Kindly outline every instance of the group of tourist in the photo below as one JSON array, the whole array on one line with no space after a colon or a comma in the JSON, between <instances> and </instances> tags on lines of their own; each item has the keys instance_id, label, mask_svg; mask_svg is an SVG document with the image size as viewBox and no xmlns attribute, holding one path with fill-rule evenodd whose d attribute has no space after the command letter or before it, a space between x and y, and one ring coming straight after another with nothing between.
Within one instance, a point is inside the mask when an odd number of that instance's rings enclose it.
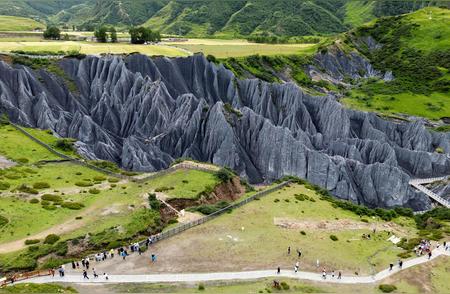
<instances>
[{"instance_id":1,"label":"group of tourist","mask_svg":"<svg viewBox=\"0 0 450 294\"><path fill-rule=\"evenodd\" d=\"M322 278L325 279L327 278L327 275L329 275L333 278L335 278L335 271L333 270L328 274L325 268L323 268L322 271ZM297 260L294 266L294 272L296 273L299 271L300 267L300 262ZM298 248L296 249L297 257L300 258L301 258L302 254L302 251ZM337 279L341 280L340 279L342 278L342 272L340 271L338 271ZM287 251L287 255L291 255L291 248L292 247L288 246ZM317 259L316 264L317 268L321 267L320 266L320 262L319 259ZM277 274L279 274L281 273L281 269L279 266L277 269Z\"/></svg>"}]
</instances>

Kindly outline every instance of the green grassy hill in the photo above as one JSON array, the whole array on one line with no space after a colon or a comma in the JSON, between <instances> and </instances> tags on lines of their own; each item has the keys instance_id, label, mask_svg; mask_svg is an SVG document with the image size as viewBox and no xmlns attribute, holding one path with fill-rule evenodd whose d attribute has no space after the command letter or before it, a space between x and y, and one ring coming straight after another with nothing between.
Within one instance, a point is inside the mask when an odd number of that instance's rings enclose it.
<instances>
[{"instance_id":1,"label":"green grassy hill","mask_svg":"<svg viewBox=\"0 0 450 294\"><path fill-rule=\"evenodd\" d=\"M392 71L395 78L392 82L371 79L356 87L343 101L350 106L366 110L373 110L388 113L401 113L435 119L450 117L450 24L450 9L430 7L406 15L379 19L369 25L363 26L349 33L343 42L357 50L369 58L376 69L383 71ZM369 37L374 39L381 47L377 49L369 48L364 41Z\"/></svg>"},{"instance_id":2,"label":"green grassy hill","mask_svg":"<svg viewBox=\"0 0 450 294\"><path fill-rule=\"evenodd\" d=\"M0 15L0 31L30 31L36 29L42 29L46 26L42 23L29 18L10 16Z\"/></svg>"},{"instance_id":3,"label":"green grassy hill","mask_svg":"<svg viewBox=\"0 0 450 294\"><path fill-rule=\"evenodd\" d=\"M276 1L268 0L229 0L225 1L215 0L105 0L35 0L31 1L23 0L0 0L0 15L11 15L38 18L52 23L93 29L96 25L109 24L125 28L131 25L143 24L160 30L165 33L198 36L232 37L263 33L287 36L322 34L331 34L345 31L349 28L356 26L380 16L401 14L413 11L429 5L441 5L449 7L450 3L444 0L423 0L409 1L387 0L382 1L366 0L280 0Z\"/></svg>"}]
</instances>

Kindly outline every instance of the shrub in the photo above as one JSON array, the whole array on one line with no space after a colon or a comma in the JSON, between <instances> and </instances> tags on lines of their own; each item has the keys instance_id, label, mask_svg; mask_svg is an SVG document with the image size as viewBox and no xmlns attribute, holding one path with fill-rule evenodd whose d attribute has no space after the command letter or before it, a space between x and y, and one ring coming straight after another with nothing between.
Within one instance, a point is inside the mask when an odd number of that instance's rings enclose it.
<instances>
[{"instance_id":1,"label":"shrub","mask_svg":"<svg viewBox=\"0 0 450 294\"><path fill-rule=\"evenodd\" d=\"M156 198L156 194L152 193L149 193L148 196L149 205L151 209L159 211L160 207L160 203L158 199Z\"/></svg>"},{"instance_id":2,"label":"shrub","mask_svg":"<svg viewBox=\"0 0 450 294\"><path fill-rule=\"evenodd\" d=\"M397 246L404 249L405 250L409 251L413 249L419 244L420 244L421 238L412 238L408 240L409 239L404 238L403 237L399 243L397 243Z\"/></svg>"},{"instance_id":3,"label":"shrub","mask_svg":"<svg viewBox=\"0 0 450 294\"><path fill-rule=\"evenodd\" d=\"M366 219L361 219L362 222L368 223L370 222Z\"/></svg>"},{"instance_id":4,"label":"shrub","mask_svg":"<svg viewBox=\"0 0 450 294\"><path fill-rule=\"evenodd\" d=\"M0 181L0 190L5 190L9 189L11 185L7 182L4 182Z\"/></svg>"},{"instance_id":5,"label":"shrub","mask_svg":"<svg viewBox=\"0 0 450 294\"><path fill-rule=\"evenodd\" d=\"M101 191L95 188L91 188L93 189L89 189L89 193L94 194L99 194L100 192Z\"/></svg>"},{"instance_id":6,"label":"shrub","mask_svg":"<svg viewBox=\"0 0 450 294\"><path fill-rule=\"evenodd\" d=\"M41 199L47 201L55 202L59 203L63 201L62 197L61 197L57 195L49 194L45 194L41 196Z\"/></svg>"},{"instance_id":7,"label":"shrub","mask_svg":"<svg viewBox=\"0 0 450 294\"><path fill-rule=\"evenodd\" d=\"M285 282L283 280L280 284L283 290L289 290L290 286Z\"/></svg>"},{"instance_id":8,"label":"shrub","mask_svg":"<svg viewBox=\"0 0 450 294\"><path fill-rule=\"evenodd\" d=\"M119 182L119 179L115 178L108 178L108 182L112 183L116 183Z\"/></svg>"},{"instance_id":9,"label":"shrub","mask_svg":"<svg viewBox=\"0 0 450 294\"><path fill-rule=\"evenodd\" d=\"M40 202L38 199L34 198L29 201L31 204L36 204Z\"/></svg>"},{"instance_id":10,"label":"shrub","mask_svg":"<svg viewBox=\"0 0 450 294\"><path fill-rule=\"evenodd\" d=\"M42 206L45 206L50 204L50 202L46 200L42 200L41 203Z\"/></svg>"},{"instance_id":11,"label":"shrub","mask_svg":"<svg viewBox=\"0 0 450 294\"><path fill-rule=\"evenodd\" d=\"M24 184L23 184L16 188L16 189L21 192L31 194L39 194L39 192L35 189Z\"/></svg>"},{"instance_id":12,"label":"shrub","mask_svg":"<svg viewBox=\"0 0 450 294\"><path fill-rule=\"evenodd\" d=\"M199 284L198 287L199 292L200 291L204 291L205 289L205 288L204 284Z\"/></svg>"},{"instance_id":13,"label":"shrub","mask_svg":"<svg viewBox=\"0 0 450 294\"><path fill-rule=\"evenodd\" d=\"M96 176L92 179L94 179L94 181L101 181L99 182L104 181L106 180L106 177L102 176Z\"/></svg>"},{"instance_id":14,"label":"shrub","mask_svg":"<svg viewBox=\"0 0 450 294\"><path fill-rule=\"evenodd\" d=\"M386 284L382 284L378 286L380 287L379 288L381 292L386 293L390 293L398 289L397 288L395 285Z\"/></svg>"},{"instance_id":15,"label":"shrub","mask_svg":"<svg viewBox=\"0 0 450 294\"><path fill-rule=\"evenodd\" d=\"M61 237L55 234L51 234L47 236L44 240L44 244L50 244L52 245L56 243L60 238Z\"/></svg>"},{"instance_id":16,"label":"shrub","mask_svg":"<svg viewBox=\"0 0 450 294\"><path fill-rule=\"evenodd\" d=\"M44 182L37 182L33 184L33 188L36 189L45 189L50 188L50 185L48 183Z\"/></svg>"},{"instance_id":17,"label":"shrub","mask_svg":"<svg viewBox=\"0 0 450 294\"><path fill-rule=\"evenodd\" d=\"M274 202L276 203L280 201L278 198L273 200L275 201Z\"/></svg>"},{"instance_id":18,"label":"shrub","mask_svg":"<svg viewBox=\"0 0 450 294\"><path fill-rule=\"evenodd\" d=\"M338 241L338 237L334 235L330 235L330 239L334 241Z\"/></svg>"},{"instance_id":19,"label":"shrub","mask_svg":"<svg viewBox=\"0 0 450 294\"><path fill-rule=\"evenodd\" d=\"M75 185L81 187L88 187L93 186L93 184L89 182L85 181L78 181L80 182L76 182Z\"/></svg>"},{"instance_id":20,"label":"shrub","mask_svg":"<svg viewBox=\"0 0 450 294\"><path fill-rule=\"evenodd\" d=\"M215 175L219 180L221 182L227 182L231 180L234 176L234 174L232 170L228 168L224 167L226 168L221 168L220 170L215 173Z\"/></svg>"},{"instance_id":21,"label":"shrub","mask_svg":"<svg viewBox=\"0 0 450 294\"><path fill-rule=\"evenodd\" d=\"M175 189L173 188L175 187L171 187L161 186L163 187L159 187L155 189L155 192L163 192L171 190Z\"/></svg>"},{"instance_id":22,"label":"shrub","mask_svg":"<svg viewBox=\"0 0 450 294\"><path fill-rule=\"evenodd\" d=\"M397 255L397 256L403 259L407 259L407 258L411 257L411 253L409 252L402 252L398 254Z\"/></svg>"},{"instance_id":23,"label":"shrub","mask_svg":"<svg viewBox=\"0 0 450 294\"><path fill-rule=\"evenodd\" d=\"M75 149L73 145L75 140L73 139L61 138L63 139L58 139L55 144L55 147L58 149L65 151L74 151Z\"/></svg>"},{"instance_id":24,"label":"shrub","mask_svg":"<svg viewBox=\"0 0 450 294\"><path fill-rule=\"evenodd\" d=\"M24 244L27 245L31 245L35 244L40 243L40 240L38 239L27 239L29 240L25 240Z\"/></svg>"},{"instance_id":25,"label":"shrub","mask_svg":"<svg viewBox=\"0 0 450 294\"><path fill-rule=\"evenodd\" d=\"M178 220L176 219L170 219L168 222L168 224L174 224L178 223Z\"/></svg>"},{"instance_id":26,"label":"shrub","mask_svg":"<svg viewBox=\"0 0 450 294\"><path fill-rule=\"evenodd\" d=\"M25 164L29 162L29 159L25 158L20 158L16 159L17 162L21 164Z\"/></svg>"},{"instance_id":27,"label":"shrub","mask_svg":"<svg viewBox=\"0 0 450 294\"><path fill-rule=\"evenodd\" d=\"M300 231L301 236L302 235L306 235L306 232L304 231Z\"/></svg>"},{"instance_id":28,"label":"shrub","mask_svg":"<svg viewBox=\"0 0 450 294\"><path fill-rule=\"evenodd\" d=\"M0 216L0 227L1 227L7 224L9 221L7 218L1 215Z\"/></svg>"},{"instance_id":29,"label":"shrub","mask_svg":"<svg viewBox=\"0 0 450 294\"><path fill-rule=\"evenodd\" d=\"M63 202L61 205L61 207L73 210L79 210L83 208L84 206L84 204L76 202Z\"/></svg>"},{"instance_id":30,"label":"shrub","mask_svg":"<svg viewBox=\"0 0 450 294\"><path fill-rule=\"evenodd\" d=\"M57 208L56 206L52 205L43 205L42 208L48 210L52 211L50 210L56 210Z\"/></svg>"}]
</instances>

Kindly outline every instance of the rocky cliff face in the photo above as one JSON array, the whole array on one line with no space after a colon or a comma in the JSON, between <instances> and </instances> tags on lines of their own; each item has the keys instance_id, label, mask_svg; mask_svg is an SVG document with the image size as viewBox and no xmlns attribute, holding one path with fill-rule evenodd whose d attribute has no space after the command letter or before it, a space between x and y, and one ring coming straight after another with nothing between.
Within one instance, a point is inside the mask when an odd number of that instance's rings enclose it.
<instances>
[{"instance_id":1,"label":"rocky cliff face","mask_svg":"<svg viewBox=\"0 0 450 294\"><path fill-rule=\"evenodd\" d=\"M199 55L187 58L149 58L140 54L126 57L88 57L84 59L63 59L58 64L77 85L78 92L70 92L63 79L42 70L34 71L27 67L0 63L0 105L8 114L11 120L27 126L52 129L61 136L78 138L77 147L86 157L111 160L128 169L142 171L153 171L165 168L176 158L188 157L230 167L252 182L271 181L285 175L296 175L328 189L337 197L376 207L406 206L422 210L429 206L428 199L410 188L407 181L412 177L427 177L450 174L450 134L429 132L420 121L408 124L397 124L383 120L374 114L345 109L332 97L314 97L306 94L294 84L271 84L256 80L237 80L229 70L211 63ZM446 154L433 153L440 146Z\"/></svg>"}]
</instances>

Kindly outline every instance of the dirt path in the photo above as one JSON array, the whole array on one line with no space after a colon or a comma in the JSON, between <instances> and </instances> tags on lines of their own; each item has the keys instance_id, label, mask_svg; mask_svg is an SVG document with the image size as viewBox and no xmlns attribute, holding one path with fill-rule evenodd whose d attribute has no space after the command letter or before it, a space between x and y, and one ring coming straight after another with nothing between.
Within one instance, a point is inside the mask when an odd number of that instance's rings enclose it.
<instances>
[{"instance_id":1,"label":"dirt path","mask_svg":"<svg viewBox=\"0 0 450 294\"><path fill-rule=\"evenodd\" d=\"M77 215L63 223L54 226L44 230L36 234L28 236L24 238L6 243L0 244L0 253L7 253L16 251L28 247L23 243L28 239L43 239L50 234L54 234L61 235L73 231L77 229L81 226L85 224L85 216L92 215L96 211L100 209L94 205L82 211ZM81 215L82 219L78 220L74 218Z\"/></svg>"}]
</instances>

